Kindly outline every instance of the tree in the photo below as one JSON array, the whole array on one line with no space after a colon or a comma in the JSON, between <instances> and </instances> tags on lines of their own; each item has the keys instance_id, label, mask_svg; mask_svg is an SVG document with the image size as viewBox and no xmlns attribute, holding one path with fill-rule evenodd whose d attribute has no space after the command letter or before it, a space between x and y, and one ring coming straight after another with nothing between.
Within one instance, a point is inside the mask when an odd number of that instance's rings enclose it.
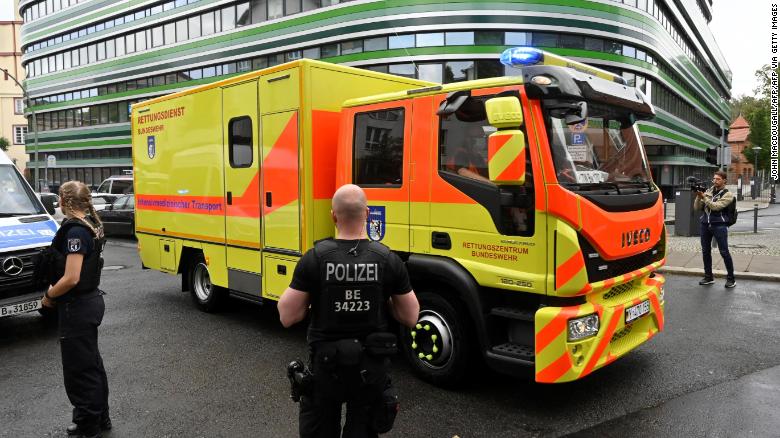
<instances>
[{"instance_id":1,"label":"tree","mask_svg":"<svg viewBox=\"0 0 780 438\"><path fill-rule=\"evenodd\" d=\"M0 137L0 150L4 151L8 151L9 147L10 147L10 143L7 138L3 137Z\"/></svg>"},{"instance_id":2,"label":"tree","mask_svg":"<svg viewBox=\"0 0 780 438\"><path fill-rule=\"evenodd\" d=\"M755 76L758 81L758 86L754 91L757 96L742 96L731 101L733 119L740 114L747 120L750 128L750 133L748 140L750 144L743 151L744 156L753 165L756 161L755 153L751 148L757 146L762 148L758 155L758 169L769 170L770 160L770 102L769 97L771 82L771 70L768 64L755 72Z\"/></svg>"}]
</instances>

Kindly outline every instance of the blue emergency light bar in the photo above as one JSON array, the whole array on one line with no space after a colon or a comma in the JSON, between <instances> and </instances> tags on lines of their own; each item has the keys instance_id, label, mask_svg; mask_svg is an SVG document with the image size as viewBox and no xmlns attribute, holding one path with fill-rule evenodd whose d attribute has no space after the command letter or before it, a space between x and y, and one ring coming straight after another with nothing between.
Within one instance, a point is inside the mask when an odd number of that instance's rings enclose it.
<instances>
[{"instance_id":1,"label":"blue emergency light bar","mask_svg":"<svg viewBox=\"0 0 780 438\"><path fill-rule=\"evenodd\" d=\"M533 65L541 63L544 59L544 55L542 51L538 49L529 47L515 47L504 50L500 57L500 62L506 66L519 67Z\"/></svg>"}]
</instances>

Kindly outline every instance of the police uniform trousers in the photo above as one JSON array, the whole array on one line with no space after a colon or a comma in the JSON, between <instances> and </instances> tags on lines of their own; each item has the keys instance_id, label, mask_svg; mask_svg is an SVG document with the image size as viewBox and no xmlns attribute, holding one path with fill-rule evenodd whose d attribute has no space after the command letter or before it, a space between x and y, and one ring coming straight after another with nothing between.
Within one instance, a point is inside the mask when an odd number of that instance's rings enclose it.
<instances>
[{"instance_id":1,"label":"police uniform trousers","mask_svg":"<svg viewBox=\"0 0 780 438\"><path fill-rule=\"evenodd\" d=\"M324 364L315 348L312 354L311 369L315 377L311 395L303 395L300 402L299 421L300 438L374 438L378 436L372 424L377 411L382 409L382 392L389 383L387 360L370 358L363 354L360 365ZM346 420L342 432L341 423L342 403L346 403Z\"/></svg>"},{"instance_id":2,"label":"police uniform trousers","mask_svg":"<svg viewBox=\"0 0 780 438\"><path fill-rule=\"evenodd\" d=\"M65 390L73 407L73 422L85 431L96 430L101 420L108 417L108 382L102 359L98 347L98 327L101 323L105 312L105 305L102 291L96 291L71 296L67 294L57 301L60 340Z\"/></svg>"}]
</instances>

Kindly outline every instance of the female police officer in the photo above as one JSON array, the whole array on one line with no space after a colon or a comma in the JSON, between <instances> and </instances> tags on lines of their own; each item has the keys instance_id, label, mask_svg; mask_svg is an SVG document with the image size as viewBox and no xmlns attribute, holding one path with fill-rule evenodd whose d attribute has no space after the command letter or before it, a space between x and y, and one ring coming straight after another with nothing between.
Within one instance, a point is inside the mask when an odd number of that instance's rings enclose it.
<instances>
[{"instance_id":1,"label":"female police officer","mask_svg":"<svg viewBox=\"0 0 780 438\"><path fill-rule=\"evenodd\" d=\"M66 219L54 237L51 248L50 286L43 299L43 306L58 308L59 330L65 389L73 408L73 424L67 430L68 434L83 437L101 437L101 431L112 428L108 413L108 387L106 374L98 347L98 327L101 323L105 309L103 294L98 288L102 266L101 254L104 242L103 227L92 205L90 192L86 185L77 181L70 181L62 185L59 192L62 209Z\"/></svg>"}]
</instances>

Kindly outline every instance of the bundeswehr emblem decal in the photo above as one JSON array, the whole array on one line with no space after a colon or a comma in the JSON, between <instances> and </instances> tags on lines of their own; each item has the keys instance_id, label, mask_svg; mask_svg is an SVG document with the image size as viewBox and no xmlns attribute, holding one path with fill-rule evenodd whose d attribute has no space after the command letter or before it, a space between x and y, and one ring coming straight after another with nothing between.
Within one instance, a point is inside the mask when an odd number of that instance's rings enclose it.
<instances>
[{"instance_id":1,"label":"bundeswehr emblem decal","mask_svg":"<svg viewBox=\"0 0 780 438\"><path fill-rule=\"evenodd\" d=\"M381 241L385 235L386 221L386 211L385 206L369 206L369 212L367 226L367 234L369 239L373 241Z\"/></svg>"},{"instance_id":2,"label":"bundeswehr emblem decal","mask_svg":"<svg viewBox=\"0 0 780 438\"><path fill-rule=\"evenodd\" d=\"M147 139L147 149L149 158L152 159L155 157L156 153L156 147L155 136L148 136Z\"/></svg>"}]
</instances>

